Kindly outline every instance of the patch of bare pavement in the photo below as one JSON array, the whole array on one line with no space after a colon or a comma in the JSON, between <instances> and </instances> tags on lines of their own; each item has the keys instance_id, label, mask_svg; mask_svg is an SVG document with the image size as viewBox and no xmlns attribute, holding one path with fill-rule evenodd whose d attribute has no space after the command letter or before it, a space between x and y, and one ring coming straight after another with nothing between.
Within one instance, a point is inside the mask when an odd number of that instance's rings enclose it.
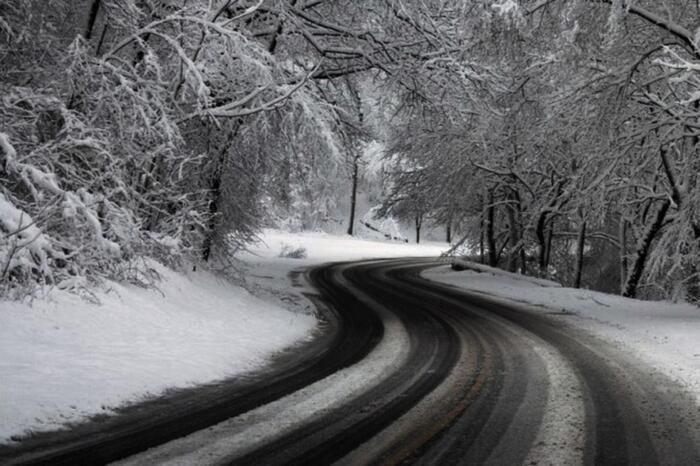
<instances>
[{"instance_id":1,"label":"patch of bare pavement","mask_svg":"<svg viewBox=\"0 0 700 466\"><path fill-rule=\"evenodd\" d=\"M700 464L700 414L696 403L680 387L630 355L554 317L421 278L421 270L437 265L437 261L402 259L333 264L315 268L305 276L318 292L311 297L322 311L326 322L316 340L285 354L268 370L250 378L172 395L172 403L139 406L112 421L93 423L88 430L41 436L17 448L0 450L0 461L9 464L96 464L119 460L121 464L399 464Z\"/></svg>"}]
</instances>

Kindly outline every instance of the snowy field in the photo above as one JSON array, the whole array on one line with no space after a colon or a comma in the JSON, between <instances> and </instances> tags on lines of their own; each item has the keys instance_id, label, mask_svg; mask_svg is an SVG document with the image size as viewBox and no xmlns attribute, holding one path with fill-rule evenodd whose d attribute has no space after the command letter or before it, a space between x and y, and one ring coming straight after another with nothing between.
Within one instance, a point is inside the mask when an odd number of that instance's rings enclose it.
<instances>
[{"instance_id":1,"label":"snowy field","mask_svg":"<svg viewBox=\"0 0 700 466\"><path fill-rule=\"evenodd\" d=\"M312 305L289 282L288 273L294 269L324 262L377 257L418 256L436 256L445 249L444 245L415 245L362 240L316 233L291 234L267 229L255 246L242 257L247 263L248 287L256 296L207 272L180 274L156 264L163 279L156 291L110 283L96 294L102 304L92 304L59 289L30 303L0 302L0 443L30 431L52 430L71 422L78 422L96 414L110 413L112 408L162 393L169 388L186 387L244 373L262 366L273 353L310 336L316 325ZM280 253L285 245L305 248L307 257L303 259L281 258Z\"/></svg>"},{"instance_id":2,"label":"snowy field","mask_svg":"<svg viewBox=\"0 0 700 466\"><path fill-rule=\"evenodd\" d=\"M642 301L586 290L565 288L555 283L520 276L476 264L469 264L479 270L452 271L448 265L427 271L422 275L428 279L529 305L530 310L548 314L604 338L622 349L630 351L659 371L678 381L694 395L700 406L700 309L690 304Z\"/></svg>"}]
</instances>

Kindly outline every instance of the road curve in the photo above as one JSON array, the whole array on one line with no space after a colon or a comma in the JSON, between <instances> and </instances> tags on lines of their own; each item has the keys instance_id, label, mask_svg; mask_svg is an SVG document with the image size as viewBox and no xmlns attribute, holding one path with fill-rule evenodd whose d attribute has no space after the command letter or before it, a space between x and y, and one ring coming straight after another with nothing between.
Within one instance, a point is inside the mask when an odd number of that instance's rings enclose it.
<instances>
[{"instance_id":1,"label":"road curve","mask_svg":"<svg viewBox=\"0 0 700 466\"><path fill-rule=\"evenodd\" d=\"M342 314L317 295L309 296L319 310L320 326L315 338L276 356L269 366L260 371L201 387L178 390L166 395L117 410L117 416L100 417L67 430L39 433L22 441L19 445L0 445L0 465L100 465L112 462L187 435L241 414L282 397L363 359L382 338L383 328L377 316L369 309L354 300L353 296L342 292L332 297L344 303ZM310 271L312 278L323 271Z\"/></svg>"},{"instance_id":2,"label":"road curve","mask_svg":"<svg viewBox=\"0 0 700 466\"><path fill-rule=\"evenodd\" d=\"M124 460L125 464L350 464L700 464L700 414L697 403L672 382L619 349L569 325L557 316L531 312L525 307L421 279L420 271L440 264L436 261L403 259L328 265L311 270L306 277L319 292L315 299L328 315L324 331L315 342L287 354L269 372L255 379L228 383L212 401L211 392L185 395L184 411L165 409L169 423L133 423L127 433L146 432L156 441L131 443L116 435L107 438L121 454L103 458L99 443L94 443L82 457L79 448L55 448L61 454L73 454L71 464L106 462L169 441L158 447ZM34 463L53 458L30 451L22 459ZM184 424L179 431L168 426Z\"/></svg>"},{"instance_id":3,"label":"road curve","mask_svg":"<svg viewBox=\"0 0 700 466\"><path fill-rule=\"evenodd\" d=\"M373 387L251 451L217 460L219 464L325 464L337 461L354 464L417 462L423 464L700 464L700 442L697 405L674 384L621 351L558 320L482 296L422 279L419 272L435 263L396 260L336 266L324 269L312 277L314 284L329 298L345 293L365 296L364 303L389 309L401 320L411 338L405 359ZM335 305L342 309L344 304L336 299Z\"/></svg>"}]
</instances>

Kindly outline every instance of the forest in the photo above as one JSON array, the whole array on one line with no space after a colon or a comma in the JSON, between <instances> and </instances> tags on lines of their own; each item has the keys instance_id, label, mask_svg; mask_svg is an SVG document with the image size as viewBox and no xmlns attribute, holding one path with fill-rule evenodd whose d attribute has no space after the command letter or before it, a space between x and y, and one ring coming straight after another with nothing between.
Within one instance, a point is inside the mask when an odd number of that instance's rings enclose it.
<instances>
[{"instance_id":1,"label":"forest","mask_svg":"<svg viewBox=\"0 0 700 466\"><path fill-rule=\"evenodd\" d=\"M106 278L148 285L152 279L145 257L176 267L227 261L269 224L292 229L322 229L340 201L351 200L345 228L352 235L358 184L372 183L378 218L392 217L414 225L416 242L427 225L443 229L455 255L468 252L486 264L575 286L649 299L700 300L700 156L700 2L688 0L6 0L0 3L0 297L19 297L44 284L64 289ZM369 149L382 152L380 164L366 159Z\"/></svg>"}]
</instances>

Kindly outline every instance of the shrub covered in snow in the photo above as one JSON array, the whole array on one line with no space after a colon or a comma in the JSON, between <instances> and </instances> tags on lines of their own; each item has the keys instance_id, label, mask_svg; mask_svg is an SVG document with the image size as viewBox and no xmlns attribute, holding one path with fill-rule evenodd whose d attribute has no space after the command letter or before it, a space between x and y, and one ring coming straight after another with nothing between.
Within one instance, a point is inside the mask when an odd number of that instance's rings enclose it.
<instances>
[{"instance_id":1,"label":"shrub covered in snow","mask_svg":"<svg viewBox=\"0 0 700 466\"><path fill-rule=\"evenodd\" d=\"M278 257L284 258L288 258L301 259L306 258L307 254L306 248L301 246L294 246L287 244L283 244L280 252Z\"/></svg>"},{"instance_id":2,"label":"shrub covered in snow","mask_svg":"<svg viewBox=\"0 0 700 466\"><path fill-rule=\"evenodd\" d=\"M283 56L277 57L250 36L242 21L258 8L224 11L231 2L218 7L207 1L189 2L186 7L176 7L167 2L97 1L99 15L90 16L87 2L29 0L0 6L0 280L0 296L10 289L38 283L56 285L106 276L145 283L150 274L140 265L148 255L168 264L177 264L185 256L206 260L216 248L238 248L253 237L263 218L261 198L267 187L263 180L277 177L270 159L278 153L284 158L302 144L337 152L331 132L334 110L306 83L314 66L293 65ZM287 112L272 112L286 103Z\"/></svg>"}]
</instances>

